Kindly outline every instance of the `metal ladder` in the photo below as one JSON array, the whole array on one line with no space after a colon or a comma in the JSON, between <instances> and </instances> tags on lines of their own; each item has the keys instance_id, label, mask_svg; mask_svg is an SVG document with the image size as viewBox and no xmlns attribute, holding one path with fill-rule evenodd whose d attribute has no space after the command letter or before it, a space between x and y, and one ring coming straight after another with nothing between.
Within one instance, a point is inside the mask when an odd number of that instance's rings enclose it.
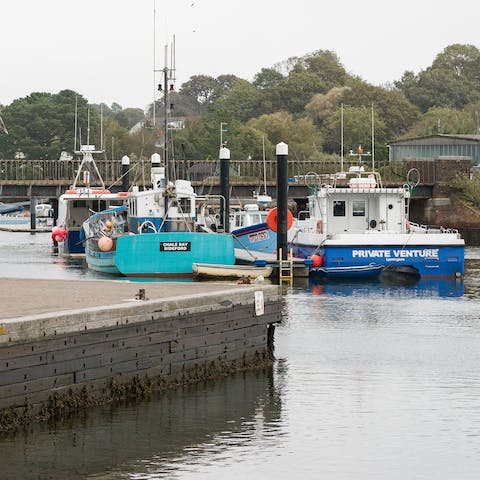
<instances>
[{"instance_id":1,"label":"metal ladder","mask_svg":"<svg viewBox=\"0 0 480 480\"><path fill-rule=\"evenodd\" d=\"M290 254L288 259L283 261L282 249L279 249L279 277L280 283L287 282L293 283L293 258L292 251L290 248Z\"/></svg>"}]
</instances>

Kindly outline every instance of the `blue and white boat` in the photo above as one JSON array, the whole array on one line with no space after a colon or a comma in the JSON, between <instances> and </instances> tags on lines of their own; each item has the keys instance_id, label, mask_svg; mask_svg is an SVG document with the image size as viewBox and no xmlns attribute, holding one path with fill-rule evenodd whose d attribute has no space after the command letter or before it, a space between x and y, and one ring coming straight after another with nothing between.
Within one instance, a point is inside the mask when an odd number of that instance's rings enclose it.
<instances>
[{"instance_id":1,"label":"blue and white boat","mask_svg":"<svg viewBox=\"0 0 480 480\"><path fill-rule=\"evenodd\" d=\"M426 278L452 278L464 276L464 242L457 230L412 224L408 221L410 190L408 186L400 188L384 188L378 172L366 172L363 167L358 166L347 172L317 177L317 181L310 184L312 193L308 198L308 211L300 213L288 235L294 256L311 260L311 273L315 275L341 277L364 276L377 276L384 270L396 271Z\"/></svg>"},{"instance_id":2,"label":"blue and white boat","mask_svg":"<svg viewBox=\"0 0 480 480\"><path fill-rule=\"evenodd\" d=\"M93 213L105 210L113 206L119 206L125 202L128 192L113 193L107 189L95 163L93 155L103 151L97 151L94 145L82 145L78 154L82 154L82 160L73 183L58 199L58 215L55 226L52 230L52 239L58 246L58 253L66 258L85 257L85 250L81 235L82 223Z\"/></svg>"},{"instance_id":3,"label":"blue and white boat","mask_svg":"<svg viewBox=\"0 0 480 480\"><path fill-rule=\"evenodd\" d=\"M276 249L277 237L276 232L270 229L267 223L268 210L260 210L258 204L246 203L242 209L234 210L230 216L230 221L231 231L234 238L235 249L273 254Z\"/></svg>"},{"instance_id":4,"label":"blue and white boat","mask_svg":"<svg viewBox=\"0 0 480 480\"><path fill-rule=\"evenodd\" d=\"M141 190L135 185L127 198L125 206L105 210L89 217L83 224L86 259L89 268L97 272L133 277L169 277L176 278L193 276L192 263L200 263L234 265L235 259L232 234L214 232L206 227L203 219L198 216L196 205L197 197L189 181L179 180L166 185L165 167L160 166L160 155L155 153L152 157L152 167L151 172L153 188L146 190Z\"/></svg>"}]
</instances>

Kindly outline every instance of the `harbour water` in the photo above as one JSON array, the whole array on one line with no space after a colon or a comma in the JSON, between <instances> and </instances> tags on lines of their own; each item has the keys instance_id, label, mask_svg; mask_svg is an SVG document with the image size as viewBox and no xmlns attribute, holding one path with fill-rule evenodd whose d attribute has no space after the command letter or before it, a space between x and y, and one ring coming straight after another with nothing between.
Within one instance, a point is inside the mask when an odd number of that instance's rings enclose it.
<instances>
[{"instance_id":1,"label":"harbour water","mask_svg":"<svg viewBox=\"0 0 480 480\"><path fill-rule=\"evenodd\" d=\"M101 407L48 424L34 425L19 433L0 437L0 478L11 479L212 479L386 479L477 479L480 475L480 249L468 248L465 279L454 281L422 281L405 286L394 281L299 283L285 290L284 319L275 332L275 365L270 369L242 374L165 393L140 402ZM51 254L48 234L0 233L0 277L95 279L99 276L87 271L81 262L70 263ZM17 301L29 292L12 292L12 301Z\"/></svg>"}]
</instances>

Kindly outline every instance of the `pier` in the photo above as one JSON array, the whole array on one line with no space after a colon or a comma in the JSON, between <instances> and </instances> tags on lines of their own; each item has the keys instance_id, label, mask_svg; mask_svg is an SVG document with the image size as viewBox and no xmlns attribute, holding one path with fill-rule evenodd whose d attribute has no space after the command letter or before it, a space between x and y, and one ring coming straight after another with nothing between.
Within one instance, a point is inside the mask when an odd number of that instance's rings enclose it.
<instances>
[{"instance_id":1,"label":"pier","mask_svg":"<svg viewBox=\"0 0 480 480\"><path fill-rule=\"evenodd\" d=\"M225 375L237 371L270 365L273 360L273 335L275 324L281 320L281 300L279 287L271 285L206 284L198 283L145 283L137 282L0 279L0 301L3 307L0 322L0 430L10 430L29 423L33 418L48 419L90 406L126 398L140 398L154 391Z\"/></svg>"}]
</instances>

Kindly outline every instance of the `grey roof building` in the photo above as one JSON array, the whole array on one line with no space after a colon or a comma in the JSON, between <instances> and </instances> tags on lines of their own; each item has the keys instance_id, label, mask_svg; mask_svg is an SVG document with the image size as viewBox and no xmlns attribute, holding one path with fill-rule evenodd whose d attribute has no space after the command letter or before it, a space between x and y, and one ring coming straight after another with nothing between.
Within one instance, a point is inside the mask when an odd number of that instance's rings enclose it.
<instances>
[{"instance_id":1,"label":"grey roof building","mask_svg":"<svg viewBox=\"0 0 480 480\"><path fill-rule=\"evenodd\" d=\"M389 144L389 161L446 157L470 157L475 165L480 165L480 135L466 135L460 134L456 135L440 134L428 136L394 141Z\"/></svg>"}]
</instances>

